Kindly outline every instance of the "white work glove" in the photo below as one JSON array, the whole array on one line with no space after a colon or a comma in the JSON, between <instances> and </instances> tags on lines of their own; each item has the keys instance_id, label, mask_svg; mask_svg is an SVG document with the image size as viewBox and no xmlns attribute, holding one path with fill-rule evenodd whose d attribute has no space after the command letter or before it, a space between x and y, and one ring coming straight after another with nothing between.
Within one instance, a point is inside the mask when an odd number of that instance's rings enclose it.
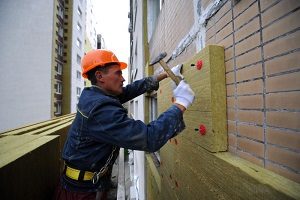
<instances>
[{"instance_id":1,"label":"white work glove","mask_svg":"<svg viewBox=\"0 0 300 200\"><path fill-rule=\"evenodd\" d=\"M181 71L183 64L178 64L178 65L172 68L171 67L171 71L175 74L173 75L180 77L183 81L184 78L182 74L181 75Z\"/></svg>"},{"instance_id":2,"label":"white work glove","mask_svg":"<svg viewBox=\"0 0 300 200\"><path fill-rule=\"evenodd\" d=\"M174 74L176 76L180 78L180 80L184 80L184 76L181 74L181 70L183 66L183 64L180 64L176 65L177 66L171 68L171 70ZM172 81L171 86L173 90L177 87L177 86L174 81ZM168 73L167 76L169 77Z\"/></svg>"},{"instance_id":3,"label":"white work glove","mask_svg":"<svg viewBox=\"0 0 300 200\"><path fill-rule=\"evenodd\" d=\"M195 94L188 84L184 81L182 79L179 84L173 91L173 95L175 98L175 103L179 104L183 106L187 109L193 102L195 97Z\"/></svg>"}]
</instances>

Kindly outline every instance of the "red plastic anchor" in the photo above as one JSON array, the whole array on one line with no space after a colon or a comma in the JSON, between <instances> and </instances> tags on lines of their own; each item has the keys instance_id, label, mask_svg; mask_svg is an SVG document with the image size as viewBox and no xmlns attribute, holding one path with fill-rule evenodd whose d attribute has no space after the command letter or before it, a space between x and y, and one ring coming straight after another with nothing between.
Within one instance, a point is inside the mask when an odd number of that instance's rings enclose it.
<instances>
[{"instance_id":1,"label":"red plastic anchor","mask_svg":"<svg viewBox=\"0 0 300 200\"><path fill-rule=\"evenodd\" d=\"M200 70L201 70L203 64L202 60L198 60L196 66L197 69Z\"/></svg>"},{"instance_id":2,"label":"red plastic anchor","mask_svg":"<svg viewBox=\"0 0 300 200\"><path fill-rule=\"evenodd\" d=\"M206 133L206 127L205 126L201 124L199 127L199 131L201 135L205 135Z\"/></svg>"}]
</instances>

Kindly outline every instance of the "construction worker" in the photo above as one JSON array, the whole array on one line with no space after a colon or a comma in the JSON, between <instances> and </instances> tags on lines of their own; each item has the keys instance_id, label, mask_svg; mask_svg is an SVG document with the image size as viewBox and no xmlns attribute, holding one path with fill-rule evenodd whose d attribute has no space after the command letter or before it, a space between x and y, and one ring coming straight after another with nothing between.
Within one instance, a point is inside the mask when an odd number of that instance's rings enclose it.
<instances>
[{"instance_id":1,"label":"construction worker","mask_svg":"<svg viewBox=\"0 0 300 200\"><path fill-rule=\"evenodd\" d=\"M122 104L146 92L150 92L159 88L159 82L167 77L167 73L162 73L158 75L145 78L123 87L124 79L122 75L122 70L126 68L127 64L119 61L113 52L107 50L99 49L88 52L82 59L82 77L90 79L92 86L83 90L78 103L76 116L70 128L63 150L62 157L65 162L65 169L61 178L61 182L55 195L55 199L106 199L108 190L110 186L110 179L113 164L117 158L120 147L128 149L147 151L154 152L161 148L169 139L175 136L185 128L183 117L183 113L194 100L194 93L188 84L183 81L174 89L173 94L176 100L172 106L155 120L147 125L141 121L128 118L127 111ZM178 75L181 74L177 67L172 70Z\"/></svg>"}]
</instances>

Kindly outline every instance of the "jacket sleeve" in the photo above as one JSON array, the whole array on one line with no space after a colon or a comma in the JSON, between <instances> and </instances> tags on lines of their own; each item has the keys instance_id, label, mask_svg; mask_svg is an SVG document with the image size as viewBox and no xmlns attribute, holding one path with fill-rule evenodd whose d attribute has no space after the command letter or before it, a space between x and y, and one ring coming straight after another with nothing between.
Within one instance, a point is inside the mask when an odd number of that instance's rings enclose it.
<instances>
[{"instance_id":1,"label":"jacket sleeve","mask_svg":"<svg viewBox=\"0 0 300 200\"><path fill-rule=\"evenodd\" d=\"M128 117L126 111L123 107L117 105L109 104L103 104L94 110L91 126L89 128L95 140L101 142L108 143L129 149L146 151L150 152L154 152L161 148L169 139L175 136L185 128L185 126L182 113L179 108L173 105L165 112L161 114L158 118L147 125L141 121L132 119Z\"/></svg>"},{"instance_id":2,"label":"jacket sleeve","mask_svg":"<svg viewBox=\"0 0 300 200\"><path fill-rule=\"evenodd\" d=\"M130 84L123 88L123 92L122 94L118 96L118 98L122 104L142 94L146 92L150 92L159 88L159 82L158 82L156 77L154 76L150 76L152 77L147 77L143 79L139 80L136 81Z\"/></svg>"}]
</instances>

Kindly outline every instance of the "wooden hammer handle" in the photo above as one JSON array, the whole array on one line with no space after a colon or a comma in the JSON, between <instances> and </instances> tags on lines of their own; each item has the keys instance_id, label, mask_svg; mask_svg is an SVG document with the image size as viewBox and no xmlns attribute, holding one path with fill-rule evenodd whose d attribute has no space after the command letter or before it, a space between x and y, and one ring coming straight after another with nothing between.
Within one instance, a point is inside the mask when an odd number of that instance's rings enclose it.
<instances>
[{"instance_id":1,"label":"wooden hammer handle","mask_svg":"<svg viewBox=\"0 0 300 200\"><path fill-rule=\"evenodd\" d=\"M160 64L172 80L174 81L177 86L181 80L181 78L176 76L171 70L166 63L162 60L159 61Z\"/></svg>"}]
</instances>

